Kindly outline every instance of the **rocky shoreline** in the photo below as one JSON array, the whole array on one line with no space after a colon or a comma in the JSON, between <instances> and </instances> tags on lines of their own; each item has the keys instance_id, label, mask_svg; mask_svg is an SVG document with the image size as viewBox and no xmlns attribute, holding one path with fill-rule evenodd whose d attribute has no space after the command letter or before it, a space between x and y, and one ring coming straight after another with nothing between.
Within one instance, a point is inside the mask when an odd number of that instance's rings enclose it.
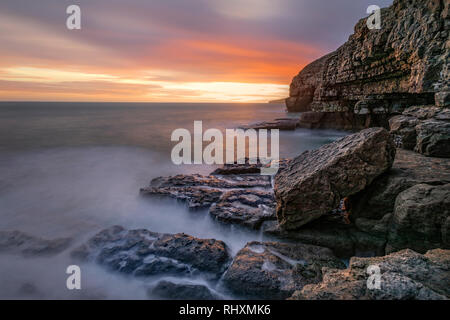
<instances>
[{"instance_id":1,"label":"rocky shoreline","mask_svg":"<svg viewBox=\"0 0 450 320\"><path fill-rule=\"evenodd\" d=\"M224 299L228 293L241 298L272 299L450 299L450 124L448 74L449 1L428 2L396 0L391 7L383 10L386 31L367 32L364 19L359 22L348 42L336 51L308 65L293 80L286 103L289 111L303 111L300 119L284 119L252 124L245 128L293 130L297 128L330 128L358 131L314 151L307 151L292 159L281 159L279 172L273 177L260 175L261 164L230 164L217 169L208 175L190 174L156 178L140 190L141 197L169 197L185 203L189 210L207 209L211 218L222 224L259 231L273 240L248 242L234 257L224 240L202 239L182 233L168 234L143 229L129 230L117 225L104 229L70 252L72 260L98 264L108 270L135 278L146 279L157 276L176 277L183 281L162 280L148 288L149 296L165 299ZM71 247L71 239L41 239L17 232L0 232L0 252L38 256L55 255ZM381 288L368 288L369 266L376 266L379 271ZM208 285L197 283L198 278Z\"/></svg>"}]
</instances>

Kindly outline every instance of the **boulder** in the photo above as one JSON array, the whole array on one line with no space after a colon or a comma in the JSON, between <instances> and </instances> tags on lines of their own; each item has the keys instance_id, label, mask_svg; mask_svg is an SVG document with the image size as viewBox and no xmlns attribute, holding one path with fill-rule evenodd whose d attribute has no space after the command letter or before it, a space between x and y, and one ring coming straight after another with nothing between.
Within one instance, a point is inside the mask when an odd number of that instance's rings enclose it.
<instances>
[{"instance_id":1,"label":"boulder","mask_svg":"<svg viewBox=\"0 0 450 320\"><path fill-rule=\"evenodd\" d=\"M71 253L72 257L84 260L93 260L113 270L138 276L143 276L161 274L176 274L180 272L184 274L195 274L202 271L206 276L218 277L225 270L231 259L228 249L224 242L213 239L200 239L182 233L176 234L162 234L143 229L127 230L119 225L101 231Z\"/></svg>"},{"instance_id":2,"label":"boulder","mask_svg":"<svg viewBox=\"0 0 450 320\"><path fill-rule=\"evenodd\" d=\"M416 145L414 150L418 152L427 156L438 157L450 158L450 121L441 121L433 119L429 119L420 123L416 126L417 136L417 140Z\"/></svg>"},{"instance_id":3,"label":"boulder","mask_svg":"<svg viewBox=\"0 0 450 320\"><path fill-rule=\"evenodd\" d=\"M321 283L305 285L302 289L295 292L291 299L318 300L441 300L450 298L450 250L435 249L423 255L408 249L382 257L364 258L354 257L350 259L349 267L344 270L323 268L323 279ZM371 274L368 270L369 265L378 267L380 272L380 288L373 287L369 288L368 281Z\"/></svg>"},{"instance_id":4,"label":"boulder","mask_svg":"<svg viewBox=\"0 0 450 320\"><path fill-rule=\"evenodd\" d=\"M395 155L395 146L388 132L382 128L371 128L348 136L313 151L307 151L289 162L288 166L277 174L275 178L275 194L277 202L277 218L281 227L287 229L296 229L338 207L341 199L352 195L366 188L376 177L391 168Z\"/></svg>"},{"instance_id":5,"label":"boulder","mask_svg":"<svg viewBox=\"0 0 450 320\"><path fill-rule=\"evenodd\" d=\"M213 204L210 210L210 214L218 220L224 222L237 224L252 228L253 229L259 229L264 221L272 220L276 220L274 195L272 191L246 190L240 190L226 191L220 198L217 203Z\"/></svg>"},{"instance_id":6,"label":"boulder","mask_svg":"<svg viewBox=\"0 0 450 320\"><path fill-rule=\"evenodd\" d=\"M450 244L447 237L450 231L450 225L447 223L450 217L450 184L433 186L425 184L418 184L400 193L396 198L394 212L390 226L388 235L387 252L392 252L407 248L423 253L430 249L437 248L450 248Z\"/></svg>"},{"instance_id":7,"label":"boulder","mask_svg":"<svg viewBox=\"0 0 450 320\"><path fill-rule=\"evenodd\" d=\"M305 284L312 283L318 283L321 279L321 271L322 267L344 268L344 263L333 255L330 249L314 246L302 244L291 244L275 242L250 242L242 249L238 253L234 259L232 264L223 277L224 284L233 292L242 296L254 298L273 299L284 299L292 295L293 292L302 288Z\"/></svg>"},{"instance_id":8,"label":"boulder","mask_svg":"<svg viewBox=\"0 0 450 320\"><path fill-rule=\"evenodd\" d=\"M399 115L393 117L389 120L390 132L393 137L395 143L398 148L403 148L409 150L413 150L416 144L417 135L415 127L419 122L417 118L410 116L403 115Z\"/></svg>"},{"instance_id":9,"label":"boulder","mask_svg":"<svg viewBox=\"0 0 450 320\"><path fill-rule=\"evenodd\" d=\"M376 220L381 219L385 214L393 212L396 198L403 191L414 186L414 185L423 183L433 185L441 185L450 183L450 159L426 157L420 154L410 151L402 149L397 149L395 160L391 169L374 180L373 183L364 190L351 197L352 208L351 219L364 218Z\"/></svg>"},{"instance_id":10,"label":"boulder","mask_svg":"<svg viewBox=\"0 0 450 320\"><path fill-rule=\"evenodd\" d=\"M26 256L50 256L58 254L68 248L72 244L72 239L68 238L59 238L51 240L33 236L20 231L0 231L0 253L7 253L20 254Z\"/></svg>"},{"instance_id":11,"label":"boulder","mask_svg":"<svg viewBox=\"0 0 450 320\"><path fill-rule=\"evenodd\" d=\"M213 294L207 286L199 284L187 283L176 283L166 280L158 282L156 286L148 290L148 295L152 298L156 297L161 299L180 300L216 300L220 298L217 295Z\"/></svg>"}]
</instances>

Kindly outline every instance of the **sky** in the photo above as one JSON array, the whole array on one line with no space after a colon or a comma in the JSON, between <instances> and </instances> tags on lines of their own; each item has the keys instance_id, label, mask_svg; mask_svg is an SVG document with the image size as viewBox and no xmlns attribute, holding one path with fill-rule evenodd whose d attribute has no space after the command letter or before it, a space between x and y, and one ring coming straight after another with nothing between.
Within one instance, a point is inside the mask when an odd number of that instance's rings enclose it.
<instances>
[{"instance_id":1,"label":"sky","mask_svg":"<svg viewBox=\"0 0 450 320\"><path fill-rule=\"evenodd\" d=\"M359 19L367 16L366 10L369 5L389 6L393 0L38 0L0 0L0 101L81 101L188 102L262 102L287 97L290 80L307 64L342 45L353 32L353 28ZM81 30L69 30L66 26L66 8L74 3L81 8Z\"/></svg>"}]
</instances>

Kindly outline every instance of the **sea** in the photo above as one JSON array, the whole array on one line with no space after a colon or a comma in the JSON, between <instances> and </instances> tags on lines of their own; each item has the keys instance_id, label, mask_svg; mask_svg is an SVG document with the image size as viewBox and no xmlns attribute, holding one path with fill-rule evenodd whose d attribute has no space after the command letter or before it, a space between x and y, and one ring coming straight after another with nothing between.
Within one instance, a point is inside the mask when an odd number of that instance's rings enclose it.
<instances>
[{"instance_id":1,"label":"sea","mask_svg":"<svg viewBox=\"0 0 450 320\"><path fill-rule=\"evenodd\" d=\"M143 228L162 233L186 233L196 237L224 240L234 256L248 241L267 239L262 233L220 223L212 218L206 210L189 211L185 204L172 199L140 196L139 189L148 185L151 179L160 176L191 173L209 174L214 166L202 165L174 165L171 160L171 151L176 143L170 140L173 130L184 128L193 133L194 121L203 121L203 130L214 128L224 131L254 122L300 116L286 113L284 105L263 103L90 103L56 102L0 102L0 231L17 230L33 236L49 239L68 237L73 239L70 249L54 256L26 256L0 251L0 299L152 299L147 290L162 277L138 279L125 275L111 272L93 262L80 265L82 272L82 290L68 290L66 268L71 262L70 251L101 230L114 225L121 225L127 228ZM314 149L347 135L345 131L297 129L296 131L280 131L280 158L294 157L305 151ZM220 282L214 283L199 278L188 281L207 285L210 289L226 298L237 298L225 290ZM171 277L172 281L186 281L180 277Z\"/></svg>"}]
</instances>

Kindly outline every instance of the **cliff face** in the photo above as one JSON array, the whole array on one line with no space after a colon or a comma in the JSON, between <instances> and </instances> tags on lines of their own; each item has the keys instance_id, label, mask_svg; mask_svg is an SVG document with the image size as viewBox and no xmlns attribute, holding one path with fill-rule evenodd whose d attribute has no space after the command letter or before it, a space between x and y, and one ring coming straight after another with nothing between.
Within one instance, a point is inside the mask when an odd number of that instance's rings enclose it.
<instances>
[{"instance_id":1,"label":"cliff face","mask_svg":"<svg viewBox=\"0 0 450 320\"><path fill-rule=\"evenodd\" d=\"M354 34L350 36L348 41L335 51L309 64L292 81L290 88L290 97L285 100L289 111L344 112L353 112L358 114L399 112L407 106L421 104L434 104L436 95L436 104L448 103L448 92L450 88L449 62L450 58L450 0L395 0L392 6L381 11L382 28L378 30L369 30L366 24L366 19L362 19L356 24Z\"/></svg>"}]
</instances>

